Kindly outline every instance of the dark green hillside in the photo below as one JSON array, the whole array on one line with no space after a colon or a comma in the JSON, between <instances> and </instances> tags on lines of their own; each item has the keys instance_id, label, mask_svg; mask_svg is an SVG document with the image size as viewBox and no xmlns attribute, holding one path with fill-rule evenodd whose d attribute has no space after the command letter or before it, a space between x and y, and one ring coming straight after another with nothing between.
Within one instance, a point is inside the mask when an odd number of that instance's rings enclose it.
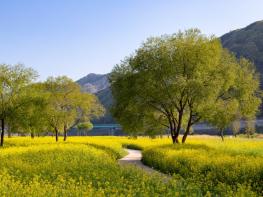
<instances>
[{"instance_id":1,"label":"dark green hillside","mask_svg":"<svg viewBox=\"0 0 263 197\"><path fill-rule=\"evenodd\" d=\"M251 24L244 28L232 31L226 34L221 37L222 45L226 48L235 53L237 57L241 57L242 56L249 59L255 63L257 70L261 75L261 86L262 88L263 76L262 78L263 70L263 20Z\"/></svg>"},{"instance_id":2,"label":"dark green hillside","mask_svg":"<svg viewBox=\"0 0 263 197\"><path fill-rule=\"evenodd\" d=\"M115 122L113 118L110 113L110 108L112 104L113 100L112 94L109 86L108 88L106 88L96 93L97 96L100 101L105 108L106 109L106 113L104 117L103 117L98 120L94 120L94 123L101 123L99 124L106 123L113 123Z\"/></svg>"},{"instance_id":3,"label":"dark green hillside","mask_svg":"<svg viewBox=\"0 0 263 197\"><path fill-rule=\"evenodd\" d=\"M81 86L84 91L95 94L98 98L106 110L106 115L97 120L93 120L93 123L102 124L110 123L114 123L114 121L110 113L110 107L112 103L112 96L111 91L109 86L108 75L109 74L97 74L91 73L86 76L78 80L77 83Z\"/></svg>"}]
</instances>

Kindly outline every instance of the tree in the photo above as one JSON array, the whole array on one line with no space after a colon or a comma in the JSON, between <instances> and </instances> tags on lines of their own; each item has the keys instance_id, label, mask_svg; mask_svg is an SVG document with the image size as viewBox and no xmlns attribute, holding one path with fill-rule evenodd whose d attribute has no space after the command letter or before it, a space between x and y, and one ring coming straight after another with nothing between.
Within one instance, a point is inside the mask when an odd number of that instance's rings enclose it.
<instances>
[{"instance_id":1,"label":"tree","mask_svg":"<svg viewBox=\"0 0 263 197\"><path fill-rule=\"evenodd\" d=\"M88 123L93 119L98 118L104 114L105 110L101 104L100 103L96 96L91 94L79 91L75 98L77 99L73 100L75 104L68 108L69 109L75 111L75 117L74 121L68 122L65 121L64 125L64 142L66 139L66 135L68 130L72 128L81 123ZM66 124L67 126L66 128L65 126Z\"/></svg>"},{"instance_id":2,"label":"tree","mask_svg":"<svg viewBox=\"0 0 263 197\"><path fill-rule=\"evenodd\" d=\"M238 110L238 103L234 101L230 102L220 101L222 102L217 102L217 107L216 105L213 113L211 117L211 123L219 129L219 133L222 140L223 142L224 140L224 131L226 128L226 127L230 125L230 124L234 119L236 110Z\"/></svg>"},{"instance_id":3,"label":"tree","mask_svg":"<svg viewBox=\"0 0 263 197\"><path fill-rule=\"evenodd\" d=\"M87 133L85 132L92 130L93 126L94 125L90 122L82 122L84 123L80 123L77 125L77 129L82 133L83 132Z\"/></svg>"},{"instance_id":4,"label":"tree","mask_svg":"<svg viewBox=\"0 0 263 197\"><path fill-rule=\"evenodd\" d=\"M256 127L255 122L254 120L248 119L246 122L246 126L245 131L248 137L248 138L253 135L256 131Z\"/></svg>"},{"instance_id":5,"label":"tree","mask_svg":"<svg viewBox=\"0 0 263 197\"><path fill-rule=\"evenodd\" d=\"M244 116L250 116L255 113L260 102L258 94L258 79L251 63L244 59L238 60L226 50L222 48L220 41L214 37L208 37L200 33L200 31L195 29L191 29L184 32L180 32L176 34L148 39L133 55L127 58L113 69L110 77L110 81L113 95L115 102L112 109L113 115L126 131L135 132L145 131L153 125L157 126L161 129L169 128L173 143L179 143L178 135L184 130L182 141L184 143L190 131L192 125L200 121L206 121L220 128L222 135L224 129L233 119L238 112ZM225 109L229 110L224 117ZM251 98L252 104L248 102Z\"/></svg>"},{"instance_id":6,"label":"tree","mask_svg":"<svg viewBox=\"0 0 263 197\"><path fill-rule=\"evenodd\" d=\"M59 133L63 128L63 124L64 116L63 111L61 111L61 106L63 102L63 94L64 94L66 90L62 88L64 87L62 85L64 80L60 78L56 78L50 77L42 84L43 88L43 92L46 94L47 98L47 111L45 111L45 117L48 124L48 128L49 128L54 131L56 139L57 142Z\"/></svg>"},{"instance_id":7,"label":"tree","mask_svg":"<svg viewBox=\"0 0 263 197\"><path fill-rule=\"evenodd\" d=\"M255 70L254 65L249 61L243 58L238 60L231 54L225 54L222 59L224 67L228 61L229 66L225 67L225 82L220 90L219 95L211 108L212 110L208 119L208 120L220 130L220 134L223 141L223 135L224 129L230 125L237 117L241 118L250 119L254 118L259 106L261 102L261 92L259 89L259 79L258 75Z\"/></svg>"},{"instance_id":8,"label":"tree","mask_svg":"<svg viewBox=\"0 0 263 197\"><path fill-rule=\"evenodd\" d=\"M32 83L35 78L36 80L37 74L34 70L30 68L25 68L22 64L13 65L1 64L0 67L0 109L1 131L1 141L0 145L3 146L4 140L5 129L6 129L8 124L7 120L11 121L12 117L16 117L18 112L19 112L19 108L30 103L32 101L29 99L25 99L26 95L24 90L26 86ZM10 124L11 128L13 126Z\"/></svg>"},{"instance_id":9,"label":"tree","mask_svg":"<svg viewBox=\"0 0 263 197\"><path fill-rule=\"evenodd\" d=\"M234 136L236 137L237 135L240 131L241 126L240 121L240 119L237 119L233 121L231 125L231 128Z\"/></svg>"},{"instance_id":10,"label":"tree","mask_svg":"<svg viewBox=\"0 0 263 197\"><path fill-rule=\"evenodd\" d=\"M81 92L80 86L67 77L66 76L56 77L57 78L50 77L44 84L45 89L48 95L49 104L48 109L49 109L46 116L50 126L54 130L56 137L56 141L58 141L58 136L59 132L63 130L64 138L65 142L67 138L67 134L68 130L81 122L89 121L91 118L98 117L104 113L104 108L100 104L95 96L87 93Z\"/></svg>"},{"instance_id":11,"label":"tree","mask_svg":"<svg viewBox=\"0 0 263 197\"><path fill-rule=\"evenodd\" d=\"M32 139L35 135L37 132L38 134L42 132L47 131L48 127L47 126L47 122L45 116L47 110L48 102L46 94L43 92L43 88L41 83L35 83L30 85L25 88L26 94L27 95L24 99L30 100L27 105L24 105L19 108L18 111L17 115L12 117L14 123L20 126L19 127L20 132L26 133L30 133Z\"/></svg>"}]
</instances>

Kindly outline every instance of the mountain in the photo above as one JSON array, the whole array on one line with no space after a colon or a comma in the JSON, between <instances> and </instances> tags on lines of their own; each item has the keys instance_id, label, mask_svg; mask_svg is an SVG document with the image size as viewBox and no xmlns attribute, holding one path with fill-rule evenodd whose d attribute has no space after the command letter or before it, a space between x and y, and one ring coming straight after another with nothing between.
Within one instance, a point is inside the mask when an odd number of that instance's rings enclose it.
<instances>
[{"instance_id":1,"label":"mountain","mask_svg":"<svg viewBox=\"0 0 263 197\"><path fill-rule=\"evenodd\" d=\"M224 47L228 49L232 52L238 57L244 57L252 61L255 65L257 70L260 74L261 83L261 87L263 87L263 19L262 21L258 21L251 24L244 28L235 30L225 34L220 38L223 46Z\"/></svg>"},{"instance_id":2,"label":"mountain","mask_svg":"<svg viewBox=\"0 0 263 197\"><path fill-rule=\"evenodd\" d=\"M116 122L113 118L110 112L110 108L112 104L113 100L113 99L110 87L108 87L100 91L95 94L98 98L106 110L106 111L105 115L97 120L92 121L95 123L104 124L109 124L116 123Z\"/></svg>"},{"instance_id":3,"label":"mountain","mask_svg":"<svg viewBox=\"0 0 263 197\"><path fill-rule=\"evenodd\" d=\"M86 76L78 80L77 83L81 86L84 91L91 93L96 93L109 87L108 74L97 74L91 73Z\"/></svg>"},{"instance_id":4,"label":"mountain","mask_svg":"<svg viewBox=\"0 0 263 197\"><path fill-rule=\"evenodd\" d=\"M110 86L108 78L109 74L97 74L91 73L86 76L76 81L82 88L85 91L96 95L100 101L103 106L105 107L106 111L105 115L97 120L93 120L93 123L104 124L115 123L114 119L113 118L110 113L110 107L112 103L113 98L111 93Z\"/></svg>"}]
</instances>

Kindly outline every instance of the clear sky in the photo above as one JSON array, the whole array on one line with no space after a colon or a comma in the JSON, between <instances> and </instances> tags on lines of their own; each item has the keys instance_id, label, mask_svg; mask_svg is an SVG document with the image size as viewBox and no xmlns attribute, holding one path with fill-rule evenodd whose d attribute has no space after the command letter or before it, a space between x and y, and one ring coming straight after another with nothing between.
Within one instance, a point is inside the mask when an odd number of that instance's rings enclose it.
<instances>
[{"instance_id":1,"label":"clear sky","mask_svg":"<svg viewBox=\"0 0 263 197\"><path fill-rule=\"evenodd\" d=\"M209 34L214 34L218 36L235 29L244 27L251 23L259 20L263 20L263 0L257 0L139 0L0 0L0 63L6 63L11 64L18 63L22 63L33 68L39 72L41 81L48 76L67 75L75 80L79 79L89 73L105 73L110 72L114 65L118 63L126 56L132 53L147 37L175 33L180 29L182 30L194 27L201 29L203 33Z\"/></svg>"}]
</instances>

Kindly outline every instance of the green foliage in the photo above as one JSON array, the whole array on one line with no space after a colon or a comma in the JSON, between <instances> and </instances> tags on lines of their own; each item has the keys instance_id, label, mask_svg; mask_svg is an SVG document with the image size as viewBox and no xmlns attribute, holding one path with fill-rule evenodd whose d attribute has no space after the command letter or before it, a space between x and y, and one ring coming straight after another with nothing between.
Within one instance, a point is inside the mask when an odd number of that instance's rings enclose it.
<instances>
[{"instance_id":1,"label":"green foliage","mask_svg":"<svg viewBox=\"0 0 263 197\"><path fill-rule=\"evenodd\" d=\"M235 137L240 131L241 126L240 123L240 119L236 120L231 123L231 129Z\"/></svg>"},{"instance_id":2,"label":"green foliage","mask_svg":"<svg viewBox=\"0 0 263 197\"><path fill-rule=\"evenodd\" d=\"M79 123L77 126L78 131L82 134L80 135L87 134L88 131L92 130L93 126L94 125L90 122L82 122L84 123Z\"/></svg>"},{"instance_id":3,"label":"green foliage","mask_svg":"<svg viewBox=\"0 0 263 197\"><path fill-rule=\"evenodd\" d=\"M112 116L110 112L110 108L113 102L113 100L109 84L108 78L109 74L102 74L104 75L91 73L86 76L76 81L81 87L83 91L95 94L98 98L100 102L103 106L105 109L105 114L102 116L98 118L92 120L92 123L97 124L99 124L116 123Z\"/></svg>"},{"instance_id":4,"label":"green foliage","mask_svg":"<svg viewBox=\"0 0 263 197\"><path fill-rule=\"evenodd\" d=\"M83 123L79 123L77 126L78 129L81 130L87 130L88 131L92 129L93 128L93 124L90 122L85 122Z\"/></svg>"},{"instance_id":5,"label":"green foliage","mask_svg":"<svg viewBox=\"0 0 263 197\"><path fill-rule=\"evenodd\" d=\"M53 78L52 77L48 78L46 82L44 82L43 87L48 96L48 108L46 116L50 127L53 129L56 134L56 140L58 140L58 132L64 131L64 140L66 140L68 130L81 122L89 121L90 119L95 118L100 116L104 113L104 109L100 104L95 96L81 91L80 86L67 77L62 75L61 77Z\"/></svg>"},{"instance_id":6,"label":"green foliage","mask_svg":"<svg viewBox=\"0 0 263 197\"><path fill-rule=\"evenodd\" d=\"M255 135L256 128L255 121L253 120L247 120L246 122L245 133L246 133L248 137L253 136L254 133Z\"/></svg>"},{"instance_id":7,"label":"green foliage","mask_svg":"<svg viewBox=\"0 0 263 197\"><path fill-rule=\"evenodd\" d=\"M110 108L112 107L113 99L110 87L108 87L100 91L95 94L98 98L101 103L104 107L105 108L105 112L104 116L101 117L92 121L95 124L101 124L116 123L116 122L113 118L111 113L110 112Z\"/></svg>"},{"instance_id":8,"label":"green foliage","mask_svg":"<svg viewBox=\"0 0 263 197\"><path fill-rule=\"evenodd\" d=\"M149 38L133 55L126 59L120 64L115 66L110 77L111 88L115 102L112 109L113 115L127 132L140 134L155 130L162 132L169 128L173 141L178 143L178 137L183 128L185 130L182 142L184 142L191 129L192 125L200 121L205 121L214 125L222 131L234 120L239 113L241 117L250 117L254 116L260 103L259 80L252 63L245 59L238 60L231 54L227 50L223 49L218 39L214 37L208 37L204 35L197 29L192 29L167 36Z\"/></svg>"},{"instance_id":9,"label":"green foliage","mask_svg":"<svg viewBox=\"0 0 263 197\"><path fill-rule=\"evenodd\" d=\"M0 117L2 129L1 134L1 147L3 144L4 132L7 127L11 129L11 130L19 128L19 125L15 121L21 111L20 108L27 106L33 101L32 98L28 97L27 92L25 90L28 86L32 84L33 80L37 77L37 73L33 69L29 68L25 68L23 65L19 64L15 65L11 65L1 64L0 67Z\"/></svg>"},{"instance_id":10,"label":"green foliage","mask_svg":"<svg viewBox=\"0 0 263 197\"><path fill-rule=\"evenodd\" d=\"M260 80L261 78L261 83L262 85L262 81L263 77L262 78L263 69L262 64L263 66L263 32L263 21L258 21L244 28L229 32L221 37L221 41L223 46L231 51L238 57L244 57L255 63L257 70L257 71L261 73Z\"/></svg>"},{"instance_id":11,"label":"green foliage","mask_svg":"<svg viewBox=\"0 0 263 197\"><path fill-rule=\"evenodd\" d=\"M48 78L46 82L43 85L44 91L47 93L48 97L48 104L49 104L46 118L47 117L50 127L54 129L59 131L63 130L64 124L73 124L71 123L75 120L76 114L76 109L74 108L75 102L72 100L75 99L76 93L81 90L80 89L77 84L76 84L70 79L64 76L55 78L52 77Z\"/></svg>"},{"instance_id":12,"label":"green foliage","mask_svg":"<svg viewBox=\"0 0 263 197\"><path fill-rule=\"evenodd\" d=\"M47 79L44 83L32 83L37 76L36 72L30 68L26 68L22 65L13 65L15 66L2 64L0 68L0 117L2 129L1 136L1 145L3 145L4 133L6 129L9 134L14 133L30 133L33 138L35 134L44 133L53 130L56 134L56 140L58 140L58 133L62 131L64 132L64 140L66 140L67 132L69 129L82 122L86 122L99 117L104 113L104 109L100 104L96 96L82 92L79 85L74 82L69 78L65 76L55 78L51 77Z\"/></svg>"},{"instance_id":13,"label":"green foliage","mask_svg":"<svg viewBox=\"0 0 263 197\"><path fill-rule=\"evenodd\" d=\"M45 113L48 105L46 95L43 93L42 88L40 83L35 83L26 87L25 90L26 97L22 100L23 103L24 99L28 104L27 105L23 105L18 109L18 113L14 116L12 118L12 125L18 125L18 129L12 130L12 133L16 133L21 132L25 134L30 133L32 138L36 135L34 134L39 134L47 131L48 129L48 125L47 121L45 117Z\"/></svg>"}]
</instances>

